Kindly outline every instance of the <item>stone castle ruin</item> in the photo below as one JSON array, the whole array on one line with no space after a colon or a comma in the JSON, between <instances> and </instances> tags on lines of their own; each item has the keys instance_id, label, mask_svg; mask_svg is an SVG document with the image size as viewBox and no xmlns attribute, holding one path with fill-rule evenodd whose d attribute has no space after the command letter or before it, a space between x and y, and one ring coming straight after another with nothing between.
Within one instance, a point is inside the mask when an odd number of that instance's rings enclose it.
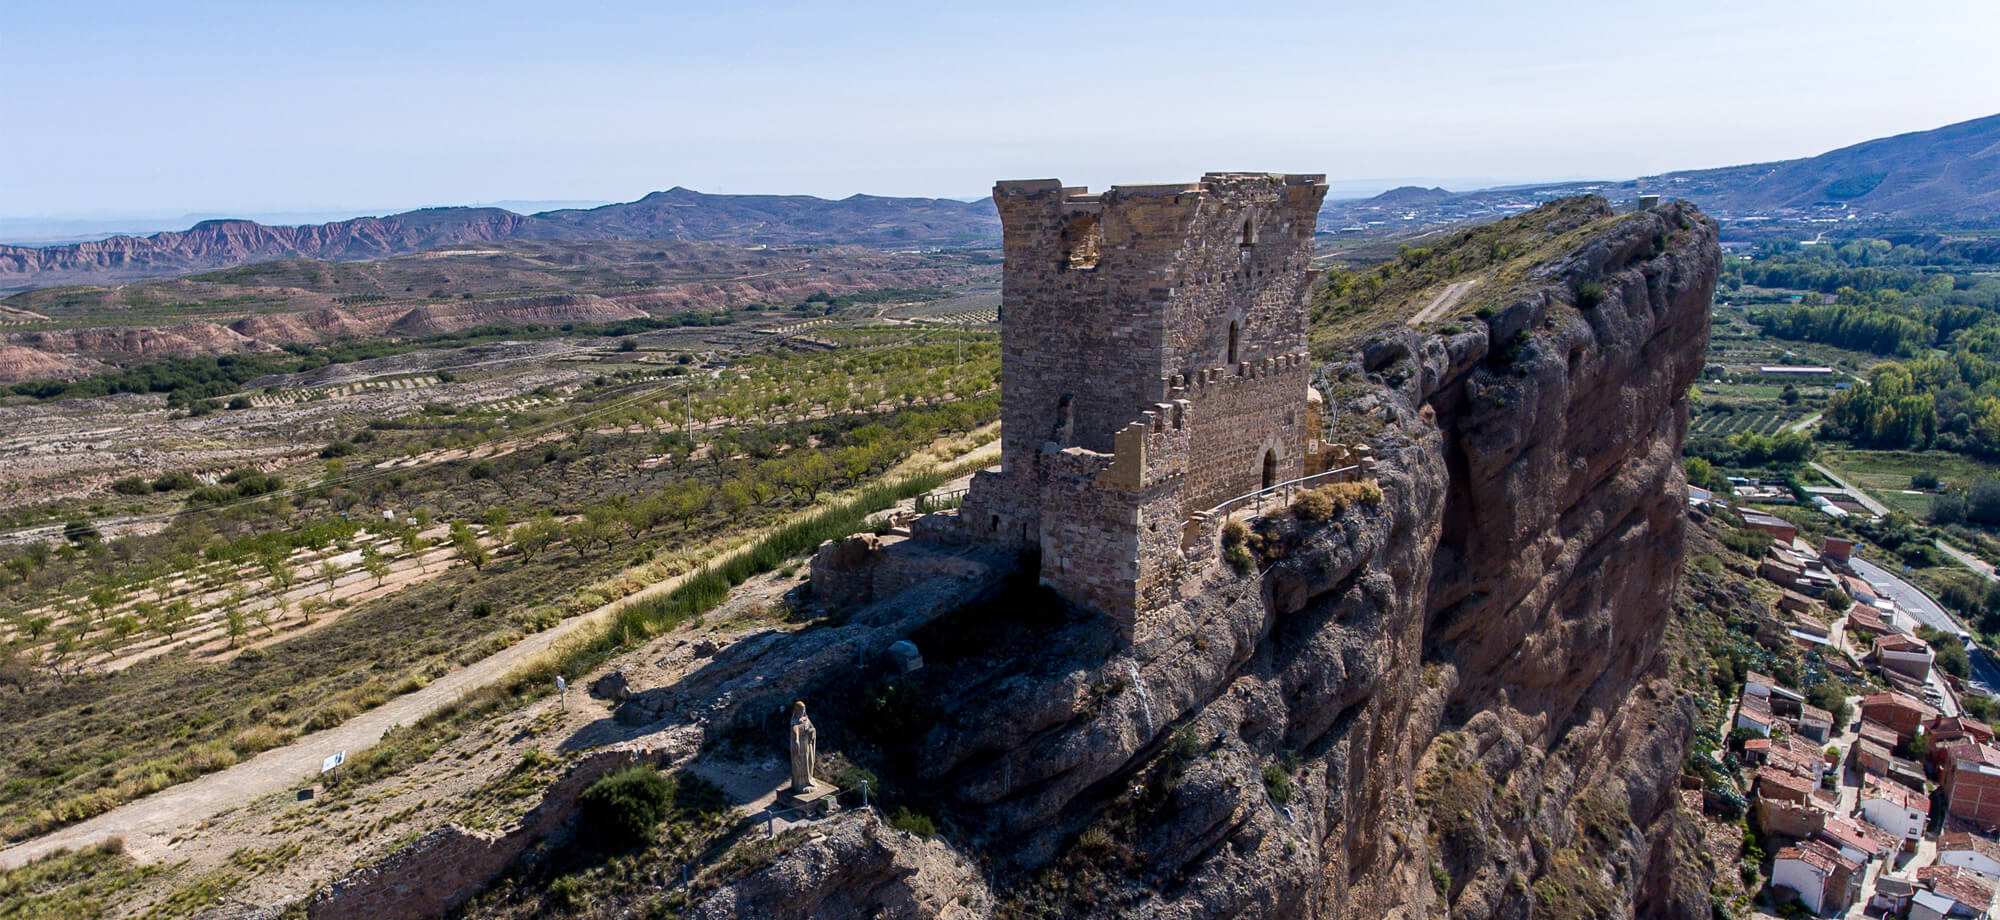
<instances>
[{"instance_id":1,"label":"stone castle ruin","mask_svg":"<svg viewBox=\"0 0 2000 920\"><path fill-rule=\"evenodd\" d=\"M1309 266L1317 214L1326 189L1322 176L1211 172L1192 185L1116 186L1097 195L1050 180L1000 182L993 193L1004 228L1001 469L976 474L959 510L920 517L910 528L916 540L982 544L1039 558L1040 580L1067 600L1135 626L1144 613L1172 601L1181 585L1213 564L1222 515L1211 512L1231 499L1304 476L1321 431L1322 414L1309 384L1305 300L1314 274ZM836 544L814 560L814 590L842 591L858 551Z\"/></svg>"}]
</instances>

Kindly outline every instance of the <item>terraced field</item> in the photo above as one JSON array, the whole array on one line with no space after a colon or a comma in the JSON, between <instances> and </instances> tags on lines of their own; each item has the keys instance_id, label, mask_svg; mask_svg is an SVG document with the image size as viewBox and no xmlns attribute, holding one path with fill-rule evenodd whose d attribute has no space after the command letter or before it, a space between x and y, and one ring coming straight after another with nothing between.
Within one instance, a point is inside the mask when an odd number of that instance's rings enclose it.
<instances>
[{"instance_id":1,"label":"terraced field","mask_svg":"<svg viewBox=\"0 0 2000 920\"><path fill-rule=\"evenodd\" d=\"M1793 410L1770 410L1759 409L1728 412L1707 412L1690 421L1690 437L1726 437L1745 431L1766 435L1777 434L1785 425L1795 422L1804 417L1800 412Z\"/></svg>"}]
</instances>

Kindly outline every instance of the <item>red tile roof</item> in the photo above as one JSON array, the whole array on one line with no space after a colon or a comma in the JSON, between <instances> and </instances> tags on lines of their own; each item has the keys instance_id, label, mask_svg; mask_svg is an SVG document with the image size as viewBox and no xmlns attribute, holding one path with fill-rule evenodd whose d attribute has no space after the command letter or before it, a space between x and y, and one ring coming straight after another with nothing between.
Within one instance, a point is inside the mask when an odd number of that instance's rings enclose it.
<instances>
[{"instance_id":1,"label":"red tile roof","mask_svg":"<svg viewBox=\"0 0 2000 920\"><path fill-rule=\"evenodd\" d=\"M1828 817L1820 833L1830 843L1847 846L1872 854L1878 854L1895 846L1895 841L1885 832L1871 825L1839 817Z\"/></svg>"},{"instance_id":2,"label":"red tile roof","mask_svg":"<svg viewBox=\"0 0 2000 920\"><path fill-rule=\"evenodd\" d=\"M1924 795L1900 784L1883 782L1870 777L1860 795L1860 800L1884 799L1907 810L1929 812L1929 801Z\"/></svg>"},{"instance_id":3,"label":"red tile roof","mask_svg":"<svg viewBox=\"0 0 2000 920\"><path fill-rule=\"evenodd\" d=\"M1943 749L1947 757L1954 762L1976 764L1991 767L2000 768L2000 750L1991 745L1970 741L1959 741L1945 745Z\"/></svg>"},{"instance_id":4,"label":"red tile roof","mask_svg":"<svg viewBox=\"0 0 2000 920\"><path fill-rule=\"evenodd\" d=\"M1939 838L1938 851L1967 850L1979 853L1996 862L2000 862L2000 842L1984 837L1961 831L1946 830Z\"/></svg>"},{"instance_id":5,"label":"red tile roof","mask_svg":"<svg viewBox=\"0 0 2000 920\"><path fill-rule=\"evenodd\" d=\"M1898 733L1891 727L1871 719L1863 719L1858 732L1860 738L1878 743L1886 747L1892 747L1899 742Z\"/></svg>"},{"instance_id":6,"label":"red tile roof","mask_svg":"<svg viewBox=\"0 0 2000 920\"><path fill-rule=\"evenodd\" d=\"M1759 785L1768 785L1792 792L1801 797L1809 796L1815 784L1808 778L1793 772L1774 767L1763 767L1756 773Z\"/></svg>"},{"instance_id":7,"label":"red tile roof","mask_svg":"<svg viewBox=\"0 0 2000 920\"><path fill-rule=\"evenodd\" d=\"M1975 873L1961 866L1925 866L1917 870L1918 883L1961 904L1982 912L1992 905L1994 890L1991 884Z\"/></svg>"},{"instance_id":8,"label":"red tile roof","mask_svg":"<svg viewBox=\"0 0 2000 920\"><path fill-rule=\"evenodd\" d=\"M1938 711L1922 701L1908 695L1894 691L1885 691L1870 695L1864 698L1861 705L1864 711L1871 708L1890 707L1917 712L1925 718L1931 718L1939 715Z\"/></svg>"}]
</instances>

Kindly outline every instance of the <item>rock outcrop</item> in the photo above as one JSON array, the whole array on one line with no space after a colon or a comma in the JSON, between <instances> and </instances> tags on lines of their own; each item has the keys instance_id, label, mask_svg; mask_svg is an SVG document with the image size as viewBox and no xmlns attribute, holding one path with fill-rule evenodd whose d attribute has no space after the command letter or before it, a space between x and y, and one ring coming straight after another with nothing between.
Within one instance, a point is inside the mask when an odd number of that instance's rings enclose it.
<instances>
[{"instance_id":1,"label":"rock outcrop","mask_svg":"<svg viewBox=\"0 0 2000 920\"><path fill-rule=\"evenodd\" d=\"M692 896L693 915L792 918L964 915L1169 918L1706 918L1711 908L1692 821L1674 790L1694 727L1694 705L1672 687L1662 652L1683 555L1685 396L1702 363L1720 254L1713 223L1681 203L1615 217L1600 200L1570 203L1545 234L1561 251L1523 270L1488 275L1508 285L1474 312L1427 332L1398 321L1344 344L1324 380L1341 414L1335 437L1371 445L1379 494L1362 487L1324 521L1277 514L1254 522L1256 565L1243 573L1221 566L1136 642L995 564L984 586L935 580L802 633L768 632L730 647L685 682L634 694L619 717L662 722L689 752L716 742L778 748L764 717L790 699L812 699L822 747L868 767L877 794L935 816L943 835L921 840L849 813L761 853L716 857L741 871ZM922 669L857 671L858 653L902 638L921 648ZM607 902L594 915L613 916L639 905Z\"/></svg>"},{"instance_id":2,"label":"rock outcrop","mask_svg":"<svg viewBox=\"0 0 2000 920\"><path fill-rule=\"evenodd\" d=\"M1467 327L1427 333L1400 324L1372 333L1333 374L1351 424L1370 426L1381 501L1353 504L1330 521L1267 520L1259 529L1268 567L1246 576L1219 569L1200 594L1172 608L1161 636L1124 649L1102 641L1097 621L1057 623L1020 642L952 652L947 620L924 637L923 695L940 699L934 724L907 751L905 784L925 790L990 869L998 901L1068 916L1201 917L1706 917L1706 870L1686 862L1688 819L1673 792L1693 724L1693 708L1671 689L1660 653L1682 555L1684 397L1702 362L1719 257L1714 224L1680 204L1616 218L1598 201L1582 216L1598 229L1561 258L1538 265L1505 302Z\"/></svg>"}]
</instances>

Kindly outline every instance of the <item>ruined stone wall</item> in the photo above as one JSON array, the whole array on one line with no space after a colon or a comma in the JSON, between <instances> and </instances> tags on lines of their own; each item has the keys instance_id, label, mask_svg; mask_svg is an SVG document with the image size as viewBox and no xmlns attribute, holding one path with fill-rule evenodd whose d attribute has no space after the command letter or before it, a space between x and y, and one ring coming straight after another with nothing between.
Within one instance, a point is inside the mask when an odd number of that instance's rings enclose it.
<instances>
[{"instance_id":1,"label":"ruined stone wall","mask_svg":"<svg viewBox=\"0 0 2000 920\"><path fill-rule=\"evenodd\" d=\"M1202 203L1185 230L1185 239L1172 266L1173 291L1167 302L1168 347L1175 360L1166 368L1170 375L1192 375L1208 368L1258 361L1305 348L1305 301L1311 278L1312 239L1319 205L1325 191L1318 176L1282 176L1223 173L1204 176ZM1237 327L1235 354L1229 350L1231 324Z\"/></svg>"},{"instance_id":2,"label":"ruined stone wall","mask_svg":"<svg viewBox=\"0 0 2000 920\"><path fill-rule=\"evenodd\" d=\"M386 917L434 917L461 906L484 889L530 847L562 832L574 814L582 791L607 773L630 765L659 759L654 752L641 748L612 748L593 754L577 762L545 792L543 800L504 834L484 834L451 824L433 831L384 859L334 883L314 896L306 908L309 920L371 920Z\"/></svg>"},{"instance_id":3,"label":"ruined stone wall","mask_svg":"<svg viewBox=\"0 0 2000 920\"><path fill-rule=\"evenodd\" d=\"M1302 477L1309 433L1318 424L1314 409L1307 402L1308 358L1303 349L1213 370L1193 377L1182 395L1189 400L1192 434L1182 501L1188 515L1262 487L1264 458L1267 451L1275 456L1274 483Z\"/></svg>"},{"instance_id":4,"label":"ruined stone wall","mask_svg":"<svg viewBox=\"0 0 2000 920\"><path fill-rule=\"evenodd\" d=\"M1004 226L1002 472L975 476L960 513L963 537L1043 552L1044 580L1079 604L1124 617L1173 592L1173 572L1185 572L1181 531L1190 514L1266 483L1299 477L1314 418L1306 403L1304 317L1313 226L1324 185L1321 176L1214 173L1191 185L1118 187L1096 195L1049 180L999 183L993 194ZM1097 459L1060 459L1073 447ZM1144 494L1103 495L1105 489Z\"/></svg>"}]
</instances>

